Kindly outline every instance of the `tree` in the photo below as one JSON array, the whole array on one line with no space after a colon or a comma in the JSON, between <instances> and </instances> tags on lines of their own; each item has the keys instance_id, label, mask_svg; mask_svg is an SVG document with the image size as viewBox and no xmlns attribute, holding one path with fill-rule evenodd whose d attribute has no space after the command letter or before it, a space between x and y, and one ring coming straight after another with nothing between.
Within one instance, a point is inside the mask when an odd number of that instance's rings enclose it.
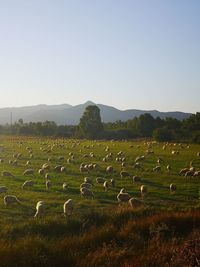
<instances>
[{"instance_id":1,"label":"tree","mask_svg":"<svg viewBox=\"0 0 200 267\"><path fill-rule=\"evenodd\" d=\"M100 113L100 109L97 106L93 105L89 105L91 106L87 106L81 118L80 119L79 128L79 132L82 137L88 138L92 138L92 139L100 137L103 131L103 125L101 121Z\"/></svg>"},{"instance_id":2,"label":"tree","mask_svg":"<svg viewBox=\"0 0 200 267\"><path fill-rule=\"evenodd\" d=\"M138 118L137 125L137 129L140 135L144 137L151 137L154 129L155 129L155 121L153 117L148 113L147 113L140 115L140 117Z\"/></svg>"}]
</instances>

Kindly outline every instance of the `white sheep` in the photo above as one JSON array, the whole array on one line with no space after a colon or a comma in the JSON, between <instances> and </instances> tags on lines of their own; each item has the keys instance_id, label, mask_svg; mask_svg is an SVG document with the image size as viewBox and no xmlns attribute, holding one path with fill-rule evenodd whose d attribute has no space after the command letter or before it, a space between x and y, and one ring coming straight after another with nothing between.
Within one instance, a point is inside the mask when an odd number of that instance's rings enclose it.
<instances>
[{"instance_id":1,"label":"white sheep","mask_svg":"<svg viewBox=\"0 0 200 267\"><path fill-rule=\"evenodd\" d=\"M7 171L2 171L2 176L10 177L14 177L15 176L11 173Z\"/></svg>"},{"instance_id":2,"label":"white sheep","mask_svg":"<svg viewBox=\"0 0 200 267\"><path fill-rule=\"evenodd\" d=\"M46 183L46 188L48 189L52 186L51 181L47 180Z\"/></svg>"},{"instance_id":3,"label":"white sheep","mask_svg":"<svg viewBox=\"0 0 200 267\"><path fill-rule=\"evenodd\" d=\"M124 188L122 188L117 196L118 203L120 204L122 202L128 202L130 198L129 194L125 192Z\"/></svg>"},{"instance_id":4,"label":"white sheep","mask_svg":"<svg viewBox=\"0 0 200 267\"><path fill-rule=\"evenodd\" d=\"M107 191L109 186L109 185L108 181L105 181L103 185L105 191Z\"/></svg>"},{"instance_id":5,"label":"white sheep","mask_svg":"<svg viewBox=\"0 0 200 267\"><path fill-rule=\"evenodd\" d=\"M11 204L16 203L21 204L21 203L17 198L16 196L12 195L6 195L4 198L4 202L5 206L7 206Z\"/></svg>"},{"instance_id":6,"label":"white sheep","mask_svg":"<svg viewBox=\"0 0 200 267\"><path fill-rule=\"evenodd\" d=\"M140 189L141 193L141 197L143 198L148 192L147 186L145 185L141 185Z\"/></svg>"},{"instance_id":7,"label":"white sheep","mask_svg":"<svg viewBox=\"0 0 200 267\"><path fill-rule=\"evenodd\" d=\"M170 188L170 192L173 193L175 193L177 189L176 185L172 183L171 185L170 183L170 187L168 188Z\"/></svg>"},{"instance_id":8,"label":"white sheep","mask_svg":"<svg viewBox=\"0 0 200 267\"><path fill-rule=\"evenodd\" d=\"M121 178L130 176L130 174L126 171L121 171L120 174Z\"/></svg>"},{"instance_id":9,"label":"white sheep","mask_svg":"<svg viewBox=\"0 0 200 267\"><path fill-rule=\"evenodd\" d=\"M69 184L65 182L64 182L62 186L63 190L66 190L69 186Z\"/></svg>"},{"instance_id":10,"label":"white sheep","mask_svg":"<svg viewBox=\"0 0 200 267\"><path fill-rule=\"evenodd\" d=\"M0 193L4 193L7 192L8 188L5 186L1 186L0 189Z\"/></svg>"},{"instance_id":11,"label":"white sheep","mask_svg":"<svg viewBox=\"0 0 200 267\"><path fill-rule=\"evenodd\" d=\"M39 175L43 175L44 173L44 169L39 169L38 172Z\"/></svg>"},{"instance_id":12,"label":"white sheep","mask_svg":"<svg viewBox=\"0 0 200 267\"><path fill-rule=\"evenodd\" d=\"M130 199L129 200L129 205L133 208L137 208L143 206L144 203L140 200L136 198L132 198Z\"/></svg>"},{"instance_id":13,"label":"white sheep","mask_svg":"<svg viewBox=\"0 0 200 267\"><path fill-rule=\"evenodd\" d=\"M33 175L34 174L34 170L32 169L26 169L23 174L24 175Z\"/></svg>"},{"instance_id":14,"label":"white sheep","mask_svg":"<svg viewBox=\"0 0 200 267\"><path fill-rule=\"evenodd\" d=\"M94 196L93 192L89 189L85 187L82 187L80 190L81 196L85 198L92 197L90 198L94 198Z\"/></svg>"},{"instance_id":15,"label":"white sheep","mask_svg":"<svg viewBox=\"0 0 200 267\"><path fill-rule=\"evenodd\" d=\"M97 184L103 184L105 182L105 178L101 177L97 177L96 180Z\"/></svg>"},{"instance_id":16,"label":"white sheep","mask_svg":"<svg viewBox=\"0 0 200 267\"><path fill-rule=\"evenodd\" d=\"M113 166L108 166L106 169L107 174L108 173L112 173L113 171Z\"/></svg>"},{"instance_id":17,"label":"white sheep","mask_svg":"<svg viewBox=\"0 0 200 267\"><path fill-rule=\"evenodd\" d=\"M33 186L35 182L32 180L28 180L24 182L22 186L22 190L23 189L26 187L32 187Z\"/></svg>"},{"instance_id":18,"label":"white sheep","mask_svg":"<svg viewBox=\"0 0 200 267\"><path fill-rule=\"evenodd\" d=\"M63 206L64 212L64 216L67 217L68 216L69 218L72 214L73 210L73 200L72 199L68 199L64 204Z\"/></svg>"},{"instance_id":19,"label":"white sheep","mask_svg":"<svg viewBox=\"0 0 200 267\"><path fill-rule=\"evenodd\" d=\"M112 187L115 187L115 180L112 178L110 181Z\"/></svg>"},{"instance_id":20,"label":"white sheep","mask_svg":"<svg viewBox=\"0 0 200 267\"><path fill-rule=\"evenodd\" d=\"M37 201L36 208L36 212L34 216L35 218L39 216L44 215L46 207L46 205L44 201L39 201L38 203Z\"/></svg>"},{"instance_id":21,"label":"white sheep","mask_svg":"<svg viewBox=\"0 0 200 267\"><path fill-rule=\"evenodd\" d=\"M89 184L94 185L92 179L88 177L85 177L84 180L85 183L91 183Z\"/></svg>"},{"instance_id":22,"label":"white sheep","mask_svg":"<svg viewBox=\"0 0 200 267\"><path fill-rule=\"evenodd\" d=\"M159 166L155 166L152 170L154 171L152 172L157 172L161 171L161 167Z\"/></svg>"}]
</instances>

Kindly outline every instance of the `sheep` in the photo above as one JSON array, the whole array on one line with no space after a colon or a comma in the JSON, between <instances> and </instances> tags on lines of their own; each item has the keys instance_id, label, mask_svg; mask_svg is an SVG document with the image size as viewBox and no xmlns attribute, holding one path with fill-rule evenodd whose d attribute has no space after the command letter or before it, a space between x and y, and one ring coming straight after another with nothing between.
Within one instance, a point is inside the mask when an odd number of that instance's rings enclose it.
<instances>
[{"instance_id":1,"label":"sheep","mask_svg":"<svg viewBox=\"0 0 200 267\"><path fill-rule=\"evenodd\" d=\"M200 176L200 171L195 171L194 175L192 176L197 177L195 176Z\"/></svg>"},{"instance_id":2,"label":"sheep","mask_svg":"<svg viewBox=\"0 0 200 267\"><path fill-rule=\"evenodd\" d=\"M120 204L122 202L128 202L130 198L129 194L124 192L124 189L122 188L117 196L118 203Z\"/></svg>"},{"instance_id":3,"label":"sheep","mask_svg":"<svg viewBox=\"0 0 200 267\"><path fill-rule=\"evenodd\" d=\"M192 176L193 176L195 172L191 170L190 170L185 173L185 177Z\"/></svg>"},{"instance_id":4,"label":"sheep","mask_svg":"<svg viewBox=\"0 0 200 267\"><path fill-rule=\"evenodd\" d=\"M89 189L85 187L84 187L80 189L81 196L85 198L92 197L90 198L94 198L94 196L93 192Z\"/></svg>"},{"instance_id":5,"label":"sheep","mask_svg":"<svg viewBox=\"0 0 200 267\"><path fill-rule=\"evenodd\" d=\"M141 194L142 199L148 192L147 186L143 185L142 184L140 188Z\"/></svg>"},{"instance_id":6,"label":"sheep","mask_svg":"<svg viewBox=\"0 0 200 267\"><path fill-rule=\"evenodd\" d=\"M44 169L39 169L38 172L38 174L43 175L44 173Z\"/></svg>"},{"instance_id":7,"label":"sheep","mask_svg":"<svg viewBox=\"0 0 200 267\"><path fill-rule=\"evenodd\" d=\"M69 184L65 182L64 182L62 186L63 190L66 190L69 186Z\"/></svg>"},{"instance_id":8,"label":"sheep","mask_svg":"<svg viewBox=\"0 0 200 267\"><path fill-rule=\"evenodd\" d=\"M184 174L184 176L186 172L190 171L190 169L188 168L184 168L180 170L179 175Z\"/></svg>"},{"instance_id":9,"label":"sheep","mask_svg":"<svg viewBox=\"0 0 200 267\"><path fill-rule=\"evenodd\" d=\"M131 207L132 208L137 208L143 206L144 204L142 201L136 198L133 198L129 199L129 204Z\"/></svg>"},{"instance_id":10,"label":"sheep","mask_svg":"<svg viewBox=\"0 0 200 267\"><path fill-rule=\"evenodd\" d=\"M161 167L159 166L155 166L152 170L154 171L152 172L157 172L161 171Z\"/></svg>"},{"instance_id":11,"label":"sheep","mask_svg":"<svg viewBox=\"0 0 200 267\"><path fill-rule=\"evenodd\" d=\"M11 173L7 171L2 171L2 176L10 177L14 177L15 176Z\"/></svg>"},{"instance_id":12,"label":"sheep","mask_svg":"<svg viewBox=\"0 0 200 267\"><path fill-rule=\"evenodd\" d=\"M84 180L84 182L89 183L92 185L94 185L92 179L88 177L85 177Z\"/></svg>"},{"instance_id":13,"label":"sheep","mask_svg":"<svg viewBox=\"0 0 200 267\"><path fill-rule=\"evenodd\" d=\"M64 216L67 217L68 216L69 218L72 214L73 210L73 200L71 199L69 199L64 203L63 208L64 212Z\"/></svg>"},{"instance_id":14,"label":"sheep","mask_svg":"<svg viewBox=\"0 0 200 267\"><path fill-rule=\"evenodd\" d=\"M142 165L140 164L142 163L137 162L133 165L133 169L143 169Z\"/></svg>"},{"instance_id":15,"label":"sheep","mask_svg":"<svg viewBox=\"0 0 200 267\"><path fill-rule=\"evenodd\" d=\"M47 180L46 183L46 188L49 189L50 189L51 185L52 187L51 181Z\"/></svg>"},{"instance_id":16,"label":"sheep","mask_svg":"<svg viewBox=\"0 0 200 267\"><path fill-rule=\"evenodd\" d=\"M23 189L28 186L29 187L33 186L35 182L32 180L28 180L24 182L22 186L22 190Z\"/></svg>"},{"instance_id":17,"label":"sheep","mask_svg":"<svg viewBox=\"0 0 200 267\"><path fill-rule=\"evenodd\" d=\"M126 171L121 171L120 174L121 178L130 176L130 174Z\"/></svg>"},{"instance_id":18,"label":"sheep","mask_svg":"<svg viewBox=\"0 0 200 267\"><path fill-rule=\"evenodd\" d=\"M142 179L138 176L133 176L132 178L133 182L140 182L141 180Z\"/></svg>"},{"instance_id":19,"label":"sheep","mask_svg":"<svg viewBox=\"0 0 200 267\"><path fill-rule=\"evenodd\" d=\"M97 184L103 184L105 182L105 178L101 177L97 177L96 180Z\"/></svg>"},{"instance_id":20,"label":"sheep","mask_svg":"<svg viewBox=\"0 0 200 267\"><path fill-rule=\"evenodd\" d=\"M169 188L171 193L175 193L177 188L175 184L172 183L172 185L171 183Z\"/></svg>"},{"instance_id":21,"label":"sheep","mask_svg":"<svg viewBox=\"0 0 200 267\"><path fill-rule=\"evenodd\" d=\"M66 172L66 167L62 166L60 170L63 174L64 173Z\"/></svg>"},{"instance_id":22,"label":"sheep","mask_svg":"<svg viewBox=\"0 0 200 267\"><path fill-rule=\"evenodd\" d=\"M87 167L85 166L80 166L80 171L81 173L86 172L88 173L89 171Z\"/></svg>"},{"instance_id":23,"label":"sheep","mask_svg":"<svg viewBox=\"0 0 200 267\"><path fill-rule=\"evenodd\" d=\"M106 169L107 174L108 173L112 173L113 171L113 166L108 166Z\"/></svg>"},{"instance_id":24,"label":"sheep","mask_svg":"<svg viewBox=\"0 0 200 267\"><path fill-rule=\"evenodd\" d=\"M45 174L45 179L47 180L51 179L51 175L48 173Z\"/></svg>"},{"instance_id":25,"label":"sheep","mask_svg":"<svg viewBox=\"0 0 200 267\"><path fill-rule=\"evenodd\" d=\"M112 187L115 187L115 180L112 178L110 181Z\"/></svg>"},{"instance_id":26,"label":"sheep","mask_svg":"<svg viewBox=\"0 0 200 267\"><path fill-rule=\"evenodd\" d=\"M39 201L38 203L37 201L36 208L36 212L34 216L35 218L39 216L44 215L46 207L46 205L44 201Z\"/></svg>"},{"instance_id":27,"label":"sheep","mask_svg":"<svg viewBox=\"0 0 200 267\"><path fill-rule=\"evenodd\" d=\"M0 186L0 193L4 193L7 192L8 188L5 186Z\"/></svg>"},{"instance_id":28,"label":"sheep","mask_svg":"<svg viewBox=\"0 0 200 267\"><path fill-rule=\"evenodd\" d=\"M42 166L42 169L46 170L50 170L50 165L48 163L44 163Z\"/></svg>"},{"instance_id":29,"label":"sheep","mask_svg":"<svg viewBox=\"0 0 200 267\"><path fill-rule=\"evenodd\" d=\"M85 182L80 185L80 189L84 187L88 189L90 189L91 185L90 183Z\"/></svg>"},{"instance_id":30,"label":"sheep","mask_svg":"<svg viewBox=\"0 0 200 267\"><path fill-rule=\"evenodd\" d=\"M34 174L34 170L32 169L26 169L23 174L24 175L33 175Z\"/></svg>"},{"instance_id":31,"label":"sheep","mask_svg":"<svg viewBox=\"0 0 200 267\"><path fill-rule=\"evenodd\" d=\"M105 181L103 185L105 191L107 191L109 186L108 181Z\"/></svg>"},{"instance_id":32,"label":"sheep","mask_svg":"<svg viewBox=\"0 0 200 267\"><path fill-rule=\"evenodd\" d=\"M11 204L16 203L21 204L21 202L19 201L15 195L6 195L4 198L4 203L6 207Z\"/></svg>"},{"instance_id":33,"label":"sheep","mask_svg":"<svg viewBox=\"0 0 200 267\"><path fill-rule=\"evenodd\" d=\"M172 169L170 165L167 165L166 169L168 170L166 171L170 171Z\"/></svg>"},{"instance_id":34,"label":"sheep","mask_svg":"<svg viewBox=\"0 0 200 267\"><path fill-rule=\"evenodd\" d=\"M62 165L58 165L56 166L55 166L54 170L58 172L60 172L62 167Z\"/></svg>"}]
</instances>

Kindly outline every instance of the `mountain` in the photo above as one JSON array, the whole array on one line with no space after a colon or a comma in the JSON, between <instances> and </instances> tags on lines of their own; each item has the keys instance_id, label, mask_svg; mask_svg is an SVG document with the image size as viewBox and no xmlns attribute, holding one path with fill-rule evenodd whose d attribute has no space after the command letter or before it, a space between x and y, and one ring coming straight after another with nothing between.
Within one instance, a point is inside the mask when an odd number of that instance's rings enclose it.
<instances>
[{"instance_id":1,"label":"mountain","mask_svg":"<svg viewBox=\"0 0 200 267\"><path fill-rule=\"evenodd\" d=\"M100 104L96 104L88 100L86 103L74 106L68 104L54 105L42 105L22 107L18 107L4 108L0 109L0 124L10 123L11 119L11 112L12 114L12 119L13 123L17 121L22 118L24 122L34 122L50 120L48 121L55 121L59 125L63 124L74 125L78 124L81 117L85 109L89 105L96 105L100 108L101 116L103 122L114 122L118 120L125 121L141 115L145 113L150 113L154 118L159 117L163 119L167 117L171 117L180 120L187 118L191 115L191 113L177 112L160 112L156 110L141 110L131 109L122 111L111 106Z\"/></svg>"}]
</instances>

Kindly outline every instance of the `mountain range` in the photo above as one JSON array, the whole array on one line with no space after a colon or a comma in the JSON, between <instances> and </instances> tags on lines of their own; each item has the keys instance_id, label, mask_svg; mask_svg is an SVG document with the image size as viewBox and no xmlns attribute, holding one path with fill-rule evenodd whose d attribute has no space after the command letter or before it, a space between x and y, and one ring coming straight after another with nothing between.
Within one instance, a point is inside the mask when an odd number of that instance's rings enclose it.
<instances>
[{"instance_id":1,"label":"mountain range","mask_svg":"<svg viewBox=\"0 0 200 267\"><path fill-rule=\"evenodd\" d=\"M141 115L145 113L150 113L154 118L159 117L162 119L169 117L175 118L181 120L188 118L192 113L186 113L177 111L173 112L160 112L156 110L138 110L136 109L120 110L114 107L101 104L96 104L88 100L86 103L73 106L68 104L54 105L45 105L43 104L34 106L18 107L0 108L0 124L3 125L11 122L11 113L12 115L12 121L13 123L19 120L19 119L23 119L23 122L36 122L40 121L43 122L47 120L50 121L55 121L57 125L62 125L66 124L71 125L77 125L85 109L89 105L95 105L99 107L101 115L102 122L114 122L118 120L125 121Z\"/></svg>"}]
</instances>

